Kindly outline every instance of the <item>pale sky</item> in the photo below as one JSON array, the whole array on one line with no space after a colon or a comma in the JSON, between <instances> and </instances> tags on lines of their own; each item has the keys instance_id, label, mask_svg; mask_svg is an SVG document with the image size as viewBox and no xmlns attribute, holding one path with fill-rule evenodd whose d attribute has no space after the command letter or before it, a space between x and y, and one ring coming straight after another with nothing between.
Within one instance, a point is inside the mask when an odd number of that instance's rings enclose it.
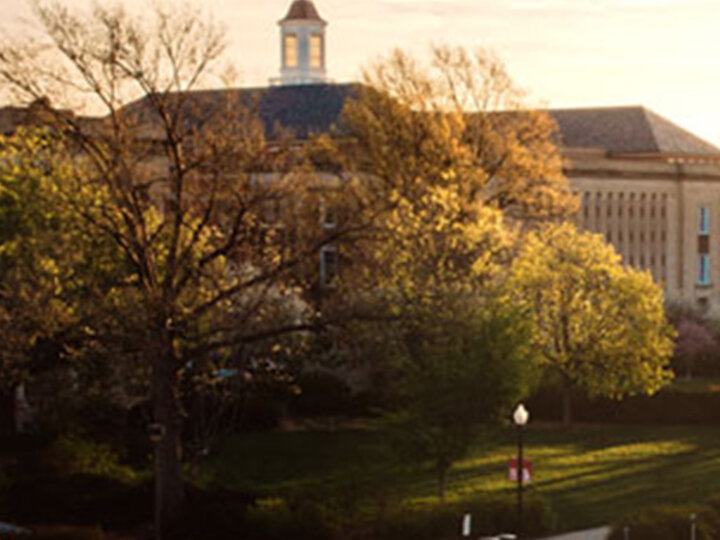
<instances>
[{"instance_id":1,"label":"pale sky","mask_svg":"<svg viewBox=\"0 0 720 540\"><path fill-rule=\"evenodd\" d=\"M426 53L430 42L489 48L505 60L515 81L529 92L533 100L553 107L643 105L720 147L720 0L313 0L321 16L330 23L327 29L327 60L329 77L338 82L359 80L361 66L398 46L420 56ZM276 23L286 12L292 0L207 0L203 3L227 26L230 57L240 74L242 85L262 86L279 74L279 31ZM30 11L21 0L0 0L0 9L3 14L0 32L24 32ZM147 4L142 0L123 0L131 11ZM86 4L85 0L70 0L66 4Z\"/></svg>"}]
</instances>

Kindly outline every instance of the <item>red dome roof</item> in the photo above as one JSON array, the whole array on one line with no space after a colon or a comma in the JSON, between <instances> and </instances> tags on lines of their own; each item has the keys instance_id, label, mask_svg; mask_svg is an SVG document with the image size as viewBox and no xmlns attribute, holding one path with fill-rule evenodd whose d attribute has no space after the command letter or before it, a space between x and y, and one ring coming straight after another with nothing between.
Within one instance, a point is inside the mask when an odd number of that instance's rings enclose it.
<instances>
[{"instance_id":1,"label":"red dome roof","mask_svg":"<svg viewBox=\"0 0 720 540\"><path fill-rule=\"evenodd\" d=\"M308 0L295 0L291 6L285 18L280 21L295 20L313 20L325 22L319 15L312 1Z\"/></svg>"}]
</instances>

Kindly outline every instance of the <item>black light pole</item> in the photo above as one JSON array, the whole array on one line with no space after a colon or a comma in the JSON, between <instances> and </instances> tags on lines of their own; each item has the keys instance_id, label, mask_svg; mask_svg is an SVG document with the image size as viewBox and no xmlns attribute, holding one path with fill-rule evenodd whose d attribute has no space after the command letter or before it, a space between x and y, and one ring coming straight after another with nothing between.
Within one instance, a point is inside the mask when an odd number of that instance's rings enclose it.
<instances>
[{"instance_id":1,"label":"black light pole","mask_svg":"<svg viewBox=\"0 0 720 540\"><path fill-rule=\"evenodd\" d=\"M517 535L520 538L523 534L523 471L523 434L524 428L529 419L529 413L522 403L517 406L514 412L513 417L514 422L517 427L518 437L518 447L516 472L517 476L517 510L518 514Z\"/></svg>"}]
</instances>

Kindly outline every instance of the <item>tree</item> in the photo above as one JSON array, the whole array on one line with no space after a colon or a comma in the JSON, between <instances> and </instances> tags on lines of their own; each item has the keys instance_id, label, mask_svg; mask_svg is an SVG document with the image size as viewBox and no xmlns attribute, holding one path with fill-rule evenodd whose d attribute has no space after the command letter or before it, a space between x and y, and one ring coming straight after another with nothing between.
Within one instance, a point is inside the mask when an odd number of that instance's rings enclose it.
<instances>
[{"instance_id":1,"label":"tree","mask_svg":"<svg viewBox=\"0 0 720 540\"><path fill-rule=\"evenodd\" d=\"M166 534L183 505L181 428L183 377L210 378L228 361L235 367L286 356L289 343L275 344L273 338L316 327L315 313L298 306L298 288L307 285L308 275L301 271L306 261L315 261L320 246L343 236L341 227L330 231L310 225L318 220L301 209L317 207L312 186L316 180L306 174L287 174L296 159L285 136L269 143L250 103L230 91L217 100L195 89L219 79L224 41L222 29L193 10L159 7L137 19L117 7L96 6L89 15L76 14L56 4L34 5L46 37L43 42L14 42L0 48L0 78L18 99L39 104L44 122L65 147L67 174L50 174L63 208L70 209L84 236L109 242L124 270L108 281L87 281L81 344L107 359L128 361L136 382L147 382L159 438L155 445L157 534ZM78 106L93 106L104 115L93 119L73 114Z\"/></svg>"},{"instance_id":2,"label":"tree","mask_svg":"<svg viewBox=\"0 0 720 540\"><path fill-rule=\"evenodd\" d=\"M665 319L662 290L654 283L650 274L622 265L618 254L598 235L578 232L570 223L558 225L548 225L530 233L523 240L522 250L513 264L507 286L511 297L531 315L535 326L533 342L542 355L545 368L561 378L564 391L563 421L567 424L571 421L570 388L581 388L592 396L604 396L616 398L639 393L653 394L672 378L669 361L673 346L673 331Z\"/></svg>"},{"instance_id":3,"label":"tree","mask_svg":"<svg viewBox=\"0 0 720 540\"><path fill-rule=\"evenodd\" d=\"M416 312L400 321L394 331L394 383L396 387L394 406L386 415L386 421L397 451L403 459L433 462L437 475L439 501L444 502L448 473L453 463L465 454L469 446L477 437L481 424L498 421L506 417L513 406L526 392L536 364L530 344L529 326L517 311L490 297L438 294L434 303L417 306Z\"/></svg>"},{"instance_id":4,"label":"tree","mask_svg":"<svg viewBox=\"0 0 720 540\"><path fill-rule=\"evenodd\" d=\"M359 89L357 98L349 101L344 108L340 124L341 138L321 140L323 148L334 147L339 169L373 178L372 189L361 201L372 208L372 201L393 201L398 195L415 201L421 199L429 187L453 184L463 204L473 205L479 202L488 207L502 210L505 215L528 220L567 216L575 211L577 204L562 173L562 160L555 142L556 126L547 112L524 107L522 94L513 83L504 66L495 56L481 50L473 54L463 48L432 47L430 65L422 65L406 53L398 50L367 68L364 77L365 86Z\"/></svg>"},{"instance_id":5,"label":"tree","mask_svg":"<svg viewBox=\"0 0 720 540\"><path fill-rule=\"evenodd\" d=\"M27 381L31 367L28 362L32 351L42 340L57 340L82 320L82 313L75 300L82 295L90 271L94 281L100 283L109 270L119 270L117 265L108 263L109 247L107 242L84 234L77 218L61 201L56 188L56 178L48 174L48 169L61 176L68 173L65 147L50 133L40 130L21 130L14 136L0 138L0 265L0 300L2 368L2 386L9 387Z\"/></svg>"},{"instance_id":6,"label":"tree","mask_svg":"<svg viewBox=\"0 0 720 540\"><path fill-rule=\"evenodd\" d=\"M680 363L684 368L686 378L691 379L697 361L706 358L713 356L717 350L717 343L705 326L695 320L687 318L682 318L677 326L677 335L674 353L674 359Z\"/></svg>"}]
</instances>

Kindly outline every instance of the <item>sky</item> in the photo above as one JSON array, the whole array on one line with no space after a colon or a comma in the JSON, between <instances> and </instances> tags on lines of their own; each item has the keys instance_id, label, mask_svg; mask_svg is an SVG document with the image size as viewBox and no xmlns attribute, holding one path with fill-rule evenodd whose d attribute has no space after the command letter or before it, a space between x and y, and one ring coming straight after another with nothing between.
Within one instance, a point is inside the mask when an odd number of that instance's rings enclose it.
<instances>
[{"instance_id":1,"label":"sky","mask_svg":"<svg viewBox=\"0 0 720 540\"><path fill-rule=\"evenodd\" d=\"M359 81L362 66L399 46L417 56L426 55L431 43L489 48L504 60L515 81L528 92L532 102L554 107L643 105L720 147L720 0L313 0L320 14L327 22L327 64L329 77L338 82ZM202 3L228 29L228 56L240 75L240 83L245 86L262 86L279 74L279 30L276 22L284 16L292 0L206 0ZM0 0L1 13L0 32L14 36L29 31L32 11L20 0ZM141 11L147 0L123 0L128 9ZM66 0L69 5L85 5L87 0Z\"/></svg>"}]
</instances>

